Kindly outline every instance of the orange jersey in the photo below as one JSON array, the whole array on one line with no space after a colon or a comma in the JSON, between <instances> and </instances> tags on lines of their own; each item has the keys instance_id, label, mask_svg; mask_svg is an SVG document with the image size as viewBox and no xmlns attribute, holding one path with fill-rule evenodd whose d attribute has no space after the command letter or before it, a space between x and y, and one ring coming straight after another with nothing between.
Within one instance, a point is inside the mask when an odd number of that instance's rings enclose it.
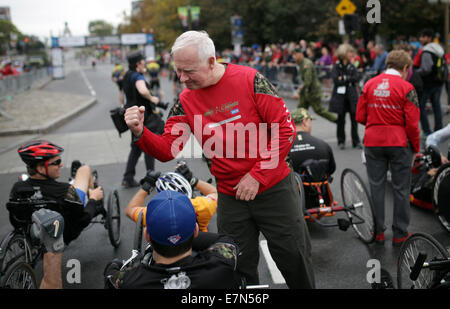
<instances>
[{"instance_id":1,"label":"orange jersey","mask_svg":"<svg viewBox=\"0 0 450 309\"><path fill-rule=\"evenodd\" d=\"M216 212L217 204L217 200L208 195L209 196L201 196L191 199L193 205L195 210L200 231L207 232L208 230L207 228L210 220ZM146 213L147 207L136 207L132 215L133 221L137 222L140 213L143 211L143 218L142 223L145 228L146 224Z\"/></svg>"}]
</instances>

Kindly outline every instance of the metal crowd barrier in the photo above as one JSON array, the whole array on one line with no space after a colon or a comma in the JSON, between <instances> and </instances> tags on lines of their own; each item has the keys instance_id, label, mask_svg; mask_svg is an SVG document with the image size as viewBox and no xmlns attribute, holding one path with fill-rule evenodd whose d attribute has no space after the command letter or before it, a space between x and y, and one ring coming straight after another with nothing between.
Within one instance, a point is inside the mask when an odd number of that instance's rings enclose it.
<instances>
[{"instance_id":1,"label":"metal crowd barrier","mask_svg":"<svg viewBox=\"0 0 450 309\"><path fill-rule=\"evenodd\" d=\"M274 65L270 64L262 65L256 65L242 64L245 65L250 66L257 70L267 78L277 89L282 95L292 95L298 90L299 86L303 83L300 76L298 66L294 64L280 65ZM319 80L322 84L323 96L323 101L326 102L330 100L333 88L333 82L330 75L332 67L331 65L325 66L316 65L316 68Z\"/></svg>"},{"instance_id":2,"label":"metal crowd barrier","mask_svg":"<svg viewBox=\"0 0 450 309\"><path fill-rule=\"evenodd\" d=\"M34 69L29 72L24 72L17 76L6 76L0 79L0 98L4 98L18 93L27 90L31 88L35 82L40 81L45 78L49 75L47 68L40 68L38 69Z\"/></svg>"}]
</instances>

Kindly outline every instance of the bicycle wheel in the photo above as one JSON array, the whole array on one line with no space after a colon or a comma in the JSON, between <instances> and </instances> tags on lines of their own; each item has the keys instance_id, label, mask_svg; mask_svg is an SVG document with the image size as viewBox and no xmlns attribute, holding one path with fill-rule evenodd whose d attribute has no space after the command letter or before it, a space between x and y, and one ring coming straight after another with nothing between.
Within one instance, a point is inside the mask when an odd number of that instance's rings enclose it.
<instances>
[{"instance_id":1,"label":"bicycle wheel","mask_svg":"<svg viewBox=\"0 0 450 309\"><path fill-rule=\"evenodd\" d=\"M373 207L371 198L365 185L360 176L354 171L348 168L343 171L341 178L341 193L344 205L352 210L352 212L362 218L364 222L356 224L352 215L351 212L347 211L346 212L354 230L359 238L365 243L370 243L374 241L375 237L375 223L373 215Z\"/></svg>"},{"instance_id":2,"label":"bicycle wheel","mask_svg":"<svg viewBox=\"0 0 450 309\"><path fill-rule=\"evenodd\" d=\"M427 258L426 262L432 261L434 259L444 259L449 257L449 255L445 248L434 238L431 235L423 233L415 233L408 238L402 245L398 259L397 266L397 287L400 289L423 289L430 288L433 281L434 271L429 269L422 269L419 276L416 281L412 281L410 278L411 269L415 263L419 252L427 254Z\"/></svg>"},{"instance_id":3,"label":"bicycle wheel","mask_svg":"<svg viewBox=\"0 0 450 309\"><path fill-rule=\"evenodd\" d=\"M109 194L107 201L107 219L108 233L110 240L111 244L116 248L120 245L120 228L121 220L120 207L119 196L117 190L115 190Z\"/></svg>"},{"instance_id":4,"label":"bicycle wheel","mask_svg":"<svg viewBox=\"0 0 450 309\"><path fill-rule=\"evenodd\" d=\"M295 178L297 182L298 189L300 197L300 203L299 207L300 207L301 214L305 215L305 211L306 207L305 203L306 203L305 197L305 193L303 184L301 180L301 178L296 172L295 174Z\"/></svg>"},{"instance_id":5,"label":"bicycle wheel","mask_svg":"<svg viewBox=\"0 0 450 309\"><path fill-rule=\"evenodd\" d=\"M438 216L438 218L442 225L446 230L450 232L450 163L446 163L439 168L436 174L435 178L435 182L433 186L433 201L432 199L433 206Z\"/></svg>"},{"instance_id":6,"label":"bicycle wheel","mask_svg":"<svg viewBox=\"0 0 450 309\"><path fill-rule=\"evenodd\" d=\"M133 249L137 250L140 252L142 251L142 247L143 229L142 221L143 219L143 212L142 210L139 214L138 219L136 223L135 234L134 236Z\"/></svg>"},{"instance_id":7,"label":"bicycle wheel","mask_svg":"<svg viewBox=\"0 0 450 309\"><path fill-rule=\"evenodd\" d=\"M0 283L0 287L6 289L37 289L38 287L36 277L34 271L30 265L24 262L19 260L14 263L6 270L5 274Z\"/></svg>"},{"instance_id":8,"label":"bicycle wheel","mask_svg":"<svg viewBox=\"0 0 450 309\"><path fill-rule=\"evenodd\" d=\"M12 231L4 238L1 244L0 249L0 273L4 274L4 273L14 262L19 261L26 262L30 263L33 259L30 245L24 234L22 232Z\"/></svg>"}]
</instances>

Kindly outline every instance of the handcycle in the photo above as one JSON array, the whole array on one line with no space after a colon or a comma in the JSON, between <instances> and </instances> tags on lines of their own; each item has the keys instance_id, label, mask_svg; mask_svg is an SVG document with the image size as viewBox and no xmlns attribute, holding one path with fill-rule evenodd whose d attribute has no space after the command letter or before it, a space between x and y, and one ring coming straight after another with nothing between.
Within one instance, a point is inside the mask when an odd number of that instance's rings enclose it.
<instances>
[{"instance_id":1,"label":"handcycle","mask_svg":"<svg viewBox=\"0 0 450 309\"><path fill-rule=\"evenodd\" d=\"M400 289L450 289L450 256L448 251L431 235L423 233L415 233L408 238L403 244L401 248L397 263L397 287Z\"/></svg>"},{"instance_id":2,"label":"handcycle","mask_svg":"<svg viewBox=\"0 0 450 309\"><path fill-rule=\"evenodd\" d=\"M314 222L325 227L337 227L341 230L346 231L351 225L357 235L363 242L368 244L373 242L375 238L374 227L375 223L372 211L373 207L370 195L364 183L359 175L351 169L347 168L342 172L340 183L343 205L334 200L330 187L331 178L325 172L329 160L319 160L309 159L303 163L299 173L295 173L301 200L300 206L306 220L310 222ZM344 211L348 219L338 218L336 223L325 223L320 221L322 218L335 216L339 211Z\"/></svg>"},{"instance_id":3,"label":"handcycle","mask_svg":"<svg viewBox=\"0 0 450 309\"><path fill-rule=\"evenodd\" d=\"M432 210L437 216L439 221L446 230L450 232L450 163L441 164L441 158L439 149L434 146L428 146L424 152L416 156L412 169L412 182L410 198L410 203L415 206L429 210ZM437 168L437 173L433 176L428 175L428 171Z\"/></svg>"},{"instance_id":4,"label":"handcycle","mask_svg":"<svg viewBox=\"0 0 450 309\"><path fill-rule=\"evenodd\" d=\"M44 199L39 188L30 187L30 188L21 192L18 200L10 200L6 205L9 212L9 219L14 229L4 237L0 245L0 288L10 288L33 289L38 287L34 270L35 266L42 258L45 252L44 246L30 234L32 223L32 214L41 208L58 209L57 201ZM103 224L108 233L109 238L113 247L116 248L120 245L120 205L118 191L113 189L102 202L106 204L106 214L101 214L92 219L91 223L98 223ZM97 174L94 170L94 179L97 179ZM26 180L24 176L20 176L22 180Z\"/></svg>"}]
</instances>

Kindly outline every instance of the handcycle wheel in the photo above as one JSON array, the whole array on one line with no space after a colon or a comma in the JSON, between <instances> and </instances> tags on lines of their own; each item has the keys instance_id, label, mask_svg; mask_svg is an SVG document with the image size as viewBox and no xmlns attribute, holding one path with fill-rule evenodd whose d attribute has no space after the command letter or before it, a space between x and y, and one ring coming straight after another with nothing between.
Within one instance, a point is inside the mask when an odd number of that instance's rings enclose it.
<instances>
[{"instance_id":1,"label":"handcycle wheel","mask_svg":"<svg viewBox=\"0 0 450 309\"><path fill-rule=\"evenodd\" d=\"M4 289L37 289L38 287L35 273L30 265L22 261L19 260L14 263L6 270L5 274L2 278L0 283L0 287Z\"/></svg>"},{"instance_id":2,"label":"handcycle wheel","mask_svg":"<svg viewBox=\"0 0 450 309\"><path fill-rule=\"evenodd\" d=\"M143 212L142 210L139 214L136 224L134 239L133 245L133 249L134 249L140 252L142 251L142 245L143 231L143 227L142 223L143 219Z\"/></svg>"},{"instance_id":3,"label":"handcycle wheel","mask_svg":"<svg viewBox=\"0 0 450 309\"><path fill-rule=\"evenodd\" d=\"M33 258L30 244L26 237L20 232L12 231L4 238L1 244L0 249L0 274L4 274L5 271L13 264L17 261L27 262L31 262Z\"/></svg>"},{"instance_id":4,"label":"handcycle wheel","mask_svg":"<svg viewBox=\"0 0 450 309\"><path fill-rule=\"evenodd\" d=\"M303 183L299 174L295 173L295 177L297 184L298 189L300 197L300 210L302 215L305 215L306 203L305 197L305 193Z\"/></svg>"},{"instance_id":5,"label":"handcycle wheel","mask_svg":"<svg viewBox=\"0 0 450 309\"><path fill-rule=\"evenodd\" d=\"M366 187L360 176L354 171L348 168L343 171L341 178L341 192L344 204L347 208L351 208L351 210L365 221L361 223L355 224L350 211L346 211L347 216L348 216L353 228L358 236L363 242L368 244L371 243L375 240L375 223L373 215L373 205L370 196Z\"/></svg>"},{"instance_id":6,"label":"handcycle wheel","mask_svg":"<svg viewBox=\"0 0 450 309\"><path fill-rule=\"evenodd\" d=\"M114 189L109 195L107 201L107 215L106 219L107 221L108 233L110 240L111 244L116 248L120 245L121 238L120 237L120 230L121 220L120 205L118 191Z\"/></svg>"},{"instance_id":7,"label":"handcycle wheel","mask_svg":"<svg viewBox=\"0 0 450 309\"><path fill-rule=\"evenodd\" d=\"M435 181L433 187L433 198L432 200L433 206L437 214L438 218L442 225L446 230L450 232L450 163L446 163L439 168L437 172L435 177Z\"/></svg>"},{"instance_id":8,"label":"handcycle wheel","mask_svg":"<svg viewBox=\"0 0 450 309\"><path fill-rule=\"evenodd\" d=\"M440 259L445 259L449 257L449 255L445 248L434 238L431 235L423 233L415 233L408 238L403 244L401 248L397 263L397 289L408 289L413 288L424 289L429 288L433 280L434 271L426 268L422 269L419 276L415 282L410 279L411 269L415 263L419 253L423 253L427 254L427 262L437 258Z\"/></svg>"}]
</instances>

